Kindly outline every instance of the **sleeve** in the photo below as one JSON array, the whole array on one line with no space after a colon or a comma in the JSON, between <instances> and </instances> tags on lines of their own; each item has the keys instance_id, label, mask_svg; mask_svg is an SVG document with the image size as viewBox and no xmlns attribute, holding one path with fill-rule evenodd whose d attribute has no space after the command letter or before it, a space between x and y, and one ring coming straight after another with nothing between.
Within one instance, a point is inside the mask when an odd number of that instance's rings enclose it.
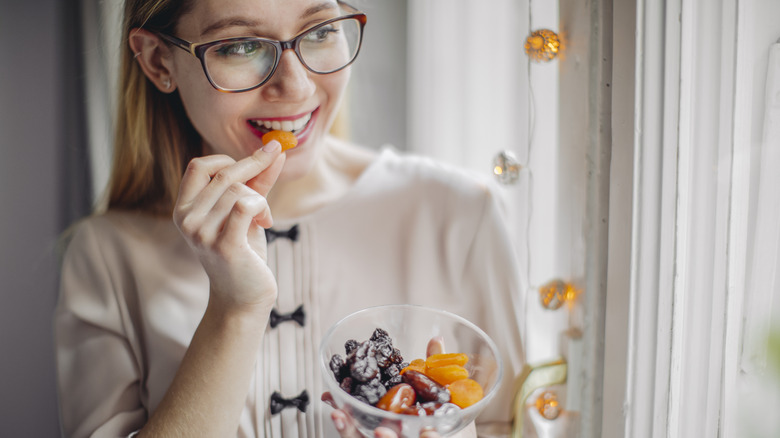
<instances>
[{"instance_id":1,"label":"sleeve","mask_svg":"<svg viewBox=\"0 0 780 438\"><path fill-rule=\"evenodd\" d=\"M512 410L516 379L522 368L524 361L521 331L522 327L523 306L521 283L519 264L497 195L491 186L485 186L485 192L482 216L467 254L463 279L466 290L479 291L482 308L479 324L496 343L502 355L503 367L503 375L498 394L477 420L478 432L481 437L510 436L513 414Z\"/></svg>"},{"instance_id":2,"label":"sleeve","mask_svg":"<svg viewBox=\"0 0 780 438\"><path fill-rule=\"evenodd\" d=\"M141 402L141 375L139 363L127 334L128 319L126 308L119 296L117 273L112 273L98 243L95 228L89 221L79 226L65 253L61 270L60 294L54 316L54 333L60 414L63 437L126 437L145 424L147 414Z\"/></svg>"}]
</instances>

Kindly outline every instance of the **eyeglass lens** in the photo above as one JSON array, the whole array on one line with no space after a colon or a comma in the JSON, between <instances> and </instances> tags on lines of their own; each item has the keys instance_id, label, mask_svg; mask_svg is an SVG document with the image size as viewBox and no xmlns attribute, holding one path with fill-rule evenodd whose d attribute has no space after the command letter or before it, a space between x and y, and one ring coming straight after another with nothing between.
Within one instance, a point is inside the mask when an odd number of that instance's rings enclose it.
<instances>
[{"instance_id":1,"label":"eyeglass lens","mask_svg":"<svg viewBox=\"0 0 780 438\"><path fill-rule=\"evenodd\" d=\"M209 47L202 56L207 71L212 81L219 87L226 90L239 90L251 88L266 81L274 69L277 57L277 48L273 43L248 37L247 39L227 42ZM316 73L328 73L341 69L353 61L357 53L361 35L361 24L357 19L347 18L316 27L298 38L299 44L298 48L301 60L308 69Z\"/></svg>"}]
</instances>

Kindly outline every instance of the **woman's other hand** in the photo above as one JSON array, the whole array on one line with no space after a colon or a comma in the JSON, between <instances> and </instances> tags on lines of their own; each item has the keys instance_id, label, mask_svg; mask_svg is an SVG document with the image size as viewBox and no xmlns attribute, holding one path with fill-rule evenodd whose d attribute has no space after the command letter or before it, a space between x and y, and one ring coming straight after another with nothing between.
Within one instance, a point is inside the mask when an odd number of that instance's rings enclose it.
<instances>
[{"instance_id":1,"label":"woman's other hand","mask_svg":"<svg viewBox=\"0 0 780 438\"><path fill-rule=\"evenodd\" d=\"M183 177L173 216L175 224L198 256L209 278L211 291L210 303L217 305L224 310L251 310L258 307L264 311L269 311L276 298L276 284L272 274L266 263L266 244L264 230L273 224L266 197L282 169L284 162L284 155L278 142L271 142L265 147L238 162L225 155L214 155L197 158L190 162Z\"/></svg>"},{"instance_id":2,"label":"woman's other hand","mask_svg":"<svg viewBox=\"0 0 780 438\"><path fill-rule=\"evenodd\" d=\"M331 418L336 428L339 432L342 438L360 438L364 436L358 431L352 418L345 412L337 408L331 394L326 391L322 396L322 401L334 408L331 414ZM426 356L430 356L434 354L440 354L445 352L443 337L435 337L428 341L426 352ZM477 436L475 424L473 422L456 434L451 436L454 438L471 438ZM374 430L374 436L377 438L398 438L398 435L390 428L380 427ZM434 431L421 431L420 438L440 438L440 435Z\"/></svg>"}]
</instances>

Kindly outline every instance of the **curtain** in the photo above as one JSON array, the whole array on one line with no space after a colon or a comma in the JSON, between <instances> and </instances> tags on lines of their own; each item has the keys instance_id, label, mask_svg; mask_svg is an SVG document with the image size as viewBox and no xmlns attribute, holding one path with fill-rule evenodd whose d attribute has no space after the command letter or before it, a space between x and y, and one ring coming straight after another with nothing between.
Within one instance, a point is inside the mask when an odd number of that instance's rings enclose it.
<instances>
[{"instance_id":1,"label":"curtain","mask_svg":"<svg viewBox=\"0 0 780 438\"><path fill-rule=\"evenodd\" d=\"M87 128L85 134L88 147L91 181L92 203L97 205L101 200L109 178L112 152L113 136L112 129L117 87L119 55L121 32L122 0L80 0L79 8L82 33L81 39L83 58L83 99L85 103Z\"/></svg>"}]
</instances>

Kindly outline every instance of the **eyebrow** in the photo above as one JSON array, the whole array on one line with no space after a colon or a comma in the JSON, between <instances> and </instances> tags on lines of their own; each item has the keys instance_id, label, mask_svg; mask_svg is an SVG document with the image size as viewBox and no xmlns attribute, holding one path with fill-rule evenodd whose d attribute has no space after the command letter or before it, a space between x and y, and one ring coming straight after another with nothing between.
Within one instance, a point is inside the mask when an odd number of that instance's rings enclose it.
<instances>
[{"instance_id":1,"label":"eyebrow","mask_svg":"<svg viewBox=\"0 0 780 438\"><path fill-rule=\"evenodd\" d=\"M257 27L260 23L260 22L239 17L228 17L217 21L208 26L201 32L200 36L202 37L214 31L228 27Z\"/></svg>"},{"instance_id":2,"label":"eyebrow","mask_svg":"<svg viewBox=\"0 0 780 438\"><path fill-rule=\"evenodd\" d=\"M325 10L334 9L338 7L335 2L330 1L328 2L324 2L313 6L309 8L304 11L300 18L302 19L306 18L319 12Z\"/></svg>"},{"instance_id":3,"label":"eyebrow","mask_svg":"<svg viewBox=\"0 0 780 438\"><path fill-rule=\"evenodd\" d=\"M254 20L248 20L242 17L227 17L211 24L202 31L200 35L202 37L214 31L229 27L258 27L261 22ZM328 10L337 8L337 4L331 1L326 1L308 8L301 14L300 18L304 19L316 14L324 10Z\"/></svg>"}]
</instances>

